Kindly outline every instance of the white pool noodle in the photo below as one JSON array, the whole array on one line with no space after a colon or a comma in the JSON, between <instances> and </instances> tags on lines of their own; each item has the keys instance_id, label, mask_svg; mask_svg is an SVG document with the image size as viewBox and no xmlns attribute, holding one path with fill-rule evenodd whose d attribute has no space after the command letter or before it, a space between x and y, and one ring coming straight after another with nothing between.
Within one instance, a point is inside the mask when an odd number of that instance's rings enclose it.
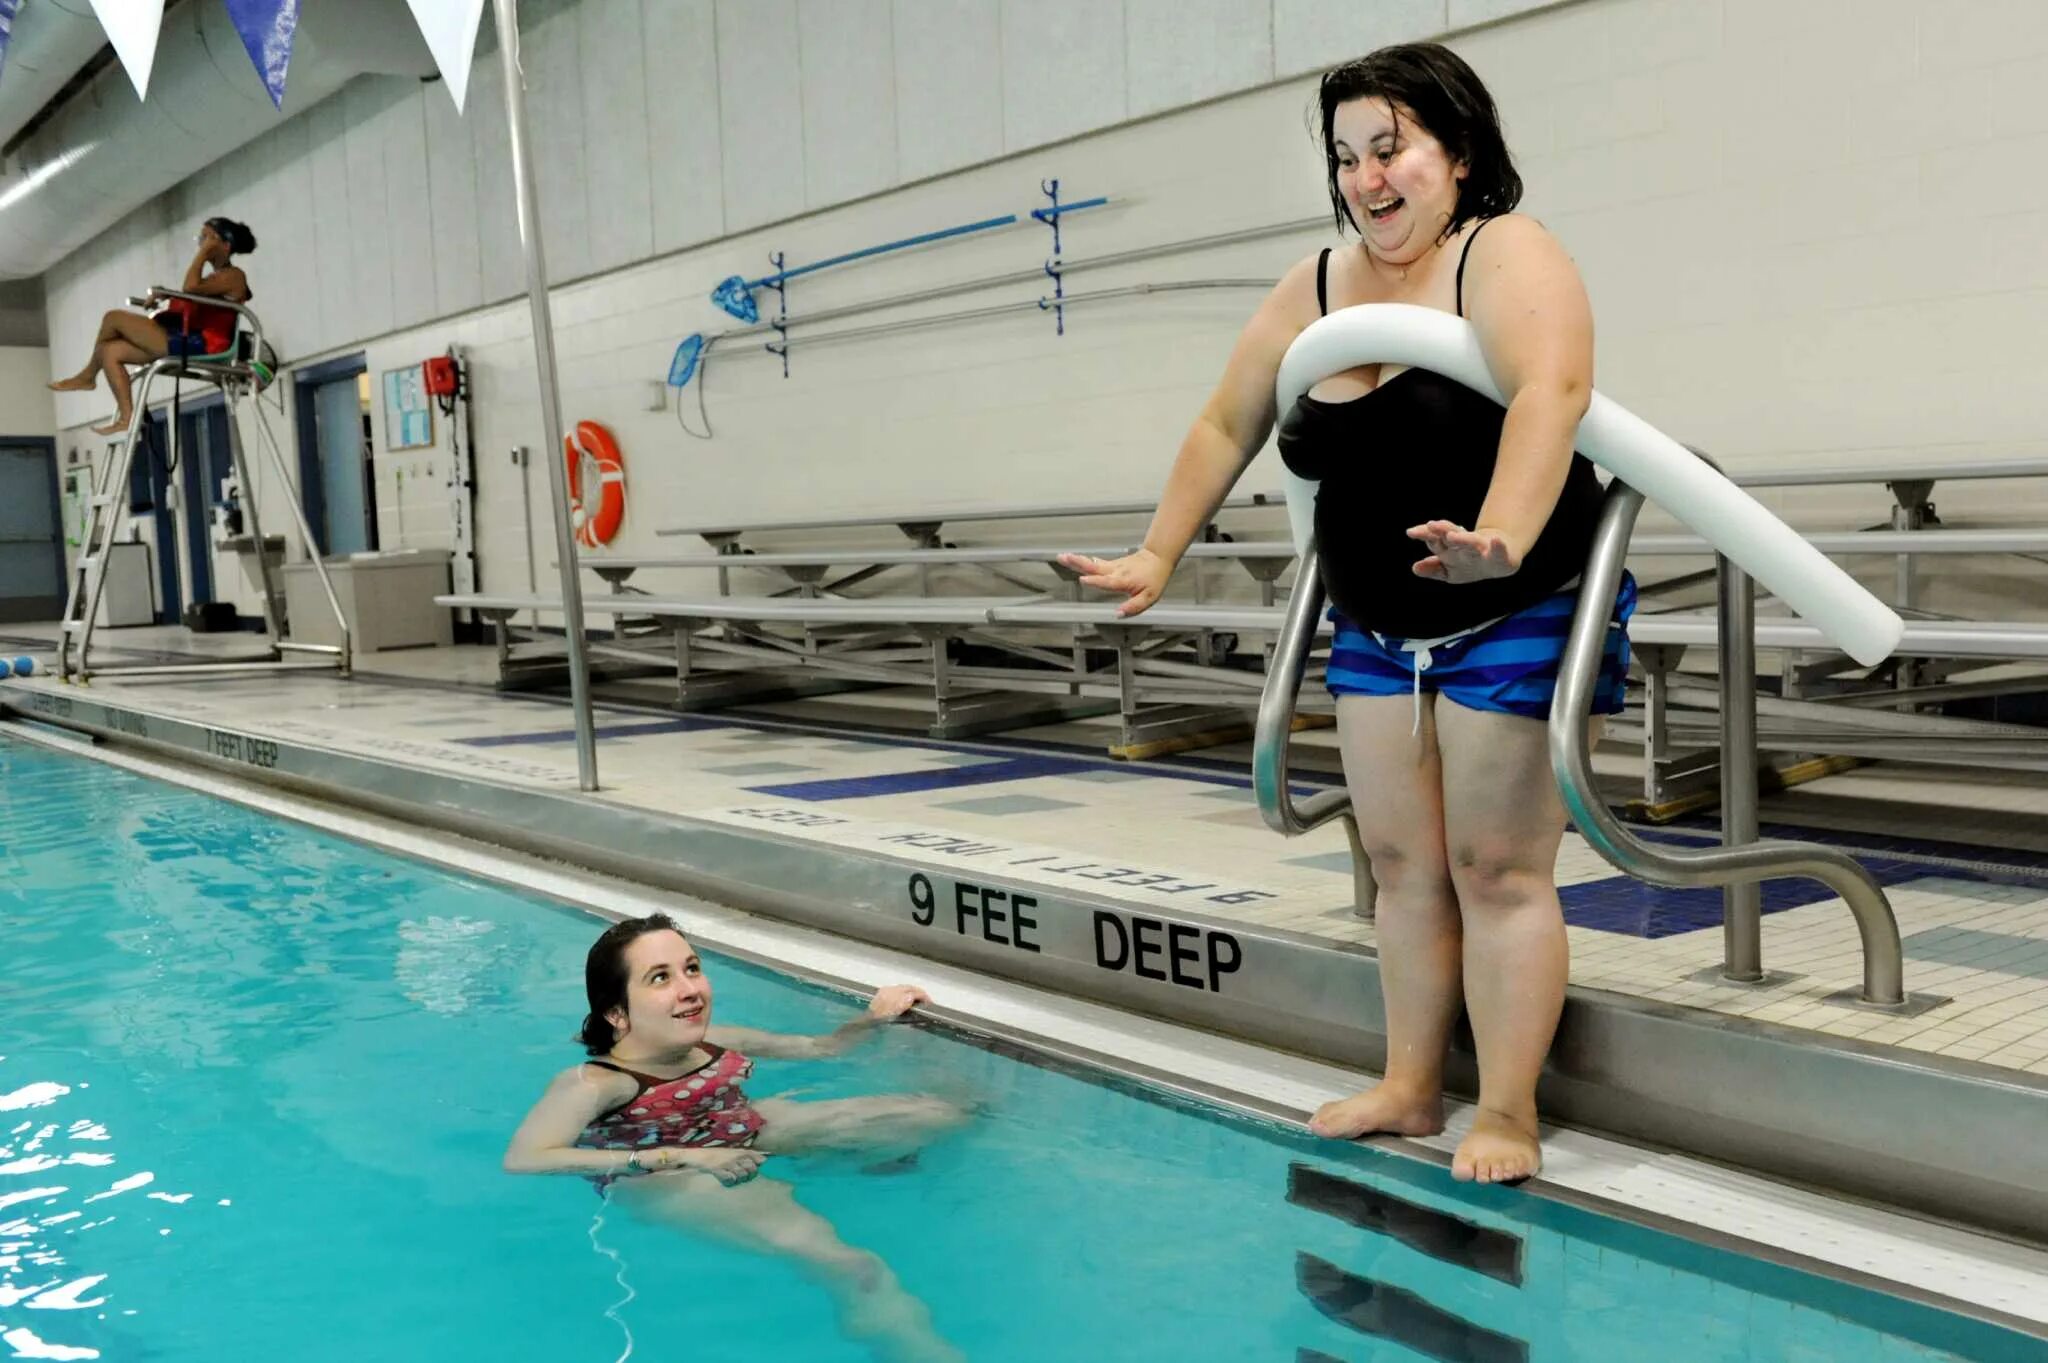
<instances>
[{"instance_id":1,"label":"white pool noodle","mask_svg":"<svg viewBox=\"0 0 2048 1363\"><path fill-rule=\"evenodd\" d=\"M1596 391L1577 434L1576 449L1662 506L1818 628L1861 665L1873 665L1890 655L1902 636L1903 622L1890 608L1709 464ZM1404 304L1368 304L1341 309L1316 321L1295 340L1284 357L1276 384L1277 410L1284 415L1313 384L1334 373L1367 364L1392 363L1426 369L1464 384L1496 402L1502 401L1470 324L1436 309ZM1305 551L1312 532L1316 483L1289 472L1284 476L1290 522L1297 550Z\"/></svg>"}]
</instances>

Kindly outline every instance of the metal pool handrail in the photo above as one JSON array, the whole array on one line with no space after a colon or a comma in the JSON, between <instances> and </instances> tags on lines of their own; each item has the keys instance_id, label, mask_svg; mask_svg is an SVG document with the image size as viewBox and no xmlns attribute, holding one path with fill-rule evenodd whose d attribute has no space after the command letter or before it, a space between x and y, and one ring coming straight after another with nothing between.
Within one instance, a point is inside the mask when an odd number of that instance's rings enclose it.
<instances>
[{"instance_id":1,"label":"metal pool handrail","mask_svg":"<svg viewBox=\"0 0 2048 1363\"><path fill-rule=\"evenodd\" d=\"M1718 847L1677 849L1648 844L1627 831L1610 812L1594 786L1586 724L1610 615L1618 592L1631 529L1644 500L1641 494L1616 479L1610 486L1582 582L1550 719L1549 742L1553 770L1568 812L1582 837L1620 871L1655 884L1745 886L1776 875L1818 878L1843 898L1856 921L1863 947L1863 1002L1884 1006L1904 1005L1902 949L1893 909L1874 877L1848 854L1832 847L1775 839ZM1265 823L1282 834L1296 835L1340 816L1347 820L1360 884L1371 885L1370 869L1357 835L1347 790L1318 791L1297 804L1287 782L1288 745L1295 705L1323 597L1313 543L1302 561L1257 713L1253 762L1253 786ZM1749 614L1739 611L1733 598L1745 592L1724 594L1718 605L1724 638L1735 646L1722 660L1723 675L1737 685L1754 676ZM1754 743L1731 742L1729 707L1724 707L1723 790L1746 793L1753 820L1756 759ZM1730 972L1759 963L1760 915L1750 911L1730 920ZM1360 897L1360 912L1371 915L1371 898Z\"/></svg>"}]
</instances>

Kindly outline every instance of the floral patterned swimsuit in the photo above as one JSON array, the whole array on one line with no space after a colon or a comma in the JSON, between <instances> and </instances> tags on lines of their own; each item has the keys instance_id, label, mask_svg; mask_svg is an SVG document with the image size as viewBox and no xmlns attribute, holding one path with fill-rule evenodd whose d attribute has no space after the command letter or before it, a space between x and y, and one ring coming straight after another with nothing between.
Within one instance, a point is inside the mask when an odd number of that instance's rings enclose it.
<instances>
[{"instance_id":1,"label":"floral patterned swimsuit","mask_svg":"<svg viewBox=\"0 0 2048 1363\"><path fill-rule=\"evenodd\" d=\"M600 1058L586 1063L625 1074L640 1086L634 1097L594 1119L577 1138L579 1148L637 1150L666 1146L696 1149L752 1146L764 1124L739 1084L752 1073L752 1061L741 1053L704 1042L711 1059L693 1071L668 1079L641 1073Z\"/></svg>"}]
</instances>

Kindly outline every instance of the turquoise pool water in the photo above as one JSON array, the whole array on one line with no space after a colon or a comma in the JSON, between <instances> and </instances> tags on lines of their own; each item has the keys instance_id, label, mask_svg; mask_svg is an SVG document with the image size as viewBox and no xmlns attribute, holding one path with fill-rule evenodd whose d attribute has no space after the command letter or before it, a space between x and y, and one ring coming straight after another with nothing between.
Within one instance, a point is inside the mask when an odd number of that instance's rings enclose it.
<instances>
[{"instance_id":1,"label":"turquoise pool water","mask_svg":"<svg viewBox=\"0 0 2048 1363\"><path fill-rule=\"evenodd\" d=\"M526 1360L707 1359L818 1363L874 1357L841 1335L826 1294L784 1262L737 1253L608 1210L579 1179L508 1177L497 1167L508 1133L551 1074L574 1058L583 954L598 924L556 903L457 876L0 734L0 1357L141 1360ZM1458 1188L1440 1170L1182 1106L1023 1062L933 1031L898 1026L843 1061L759 1064L753 1090L818 1096L919 1088L983 1105L976 1123L903 1170L869 1173L855 1160L770 1163L850 1241L881 1253L951 1342L977 1363L1065 1360L1798 1360L2035 1359L2042 1342L1507 1191ZM713 958L720 1016L766 1029L826 1030L853 1004L766 972Z\"/></svg>"}]
</instances>

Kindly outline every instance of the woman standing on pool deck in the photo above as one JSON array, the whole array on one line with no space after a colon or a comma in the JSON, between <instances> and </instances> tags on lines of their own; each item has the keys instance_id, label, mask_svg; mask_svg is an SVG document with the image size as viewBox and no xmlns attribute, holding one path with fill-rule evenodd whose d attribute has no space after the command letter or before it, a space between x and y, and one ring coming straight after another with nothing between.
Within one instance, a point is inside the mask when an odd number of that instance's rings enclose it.
<instances>
[{"instance_id":1,"label":"woman standing on pool deck","mask_svg":"<svg viewBox=\"0 0 2048 1363\"><path fill-rule=\"evenodd\" d=\"M1314 523L1336 631L1328 669L1354 815L1378 885L1377 923L1389 1056L1379 1085L1316 1112L1311 1129L1334 1138L1440 1132L1444 1056L1462 1002L1471 1019L1481 1076L1477 1111L1452 1165L1458 1178L1505 1183L1540 1168L1536 1084L1562 1010L1568 947L1553 871L1566 817L1546 760L1547 715L1603 491L1590 463L1571 448L1593 388L1591 311L1575 265L1540 223L1514 212L1522 191L1489 93L1464 60L1437 44L1387 47L1324 75L1317 105L1334 216L1359 238L1296 263L1240 335L1220 383L1183 443L1142 549L1115 561L1064 555L1088 585L1126 594L1120 614L1137 614L1157 601L1177 561L1279 421L1278 449L1290 470L1320 482ZM1469 319L1507 407L1427 371L1374 363L1324 378L1288 413L1275 413L1275 379L1288 346L1324 312L1369 302L1425 305ZM1595 695L1596 714L1620 711L1634 586L1625 580Z\"/></svg>"},{"instance_id":2,"label":"woman standing on pool deck","mask_svg":"<svg viewBox=\"0 0 2048 1363\"><path fill-rule=\"evenodd\" d=\"M788 1254L819 1275L839 1300L848 1332L870 1340L886 1359L910 1363L952 1363L962 1356L934 1334L927 1309L903 1289L880 1257L845 1244L828 1221L796 1203L790 1185L756 1175L770 1155L834 1149L905 1151L962 1120L960 1108L934 1097L887 1095L817 1102L749 1098L739 1085L751 1072L751 1055L795 1059L839 1055L869 1032L929 999L913 986L891 986L878 992L864 1016L823 1037L781 1035L712 1024L712 987L695 952L666 914L616 923L597 939L586 958L587 1015L580 1038L593 1058L561 1072L515 1132L503 1162L509 1173L578 1173L595 1179L608 1197L643 1215L674 1221L750 1249Z\"/></svg>"}]
</instances>

